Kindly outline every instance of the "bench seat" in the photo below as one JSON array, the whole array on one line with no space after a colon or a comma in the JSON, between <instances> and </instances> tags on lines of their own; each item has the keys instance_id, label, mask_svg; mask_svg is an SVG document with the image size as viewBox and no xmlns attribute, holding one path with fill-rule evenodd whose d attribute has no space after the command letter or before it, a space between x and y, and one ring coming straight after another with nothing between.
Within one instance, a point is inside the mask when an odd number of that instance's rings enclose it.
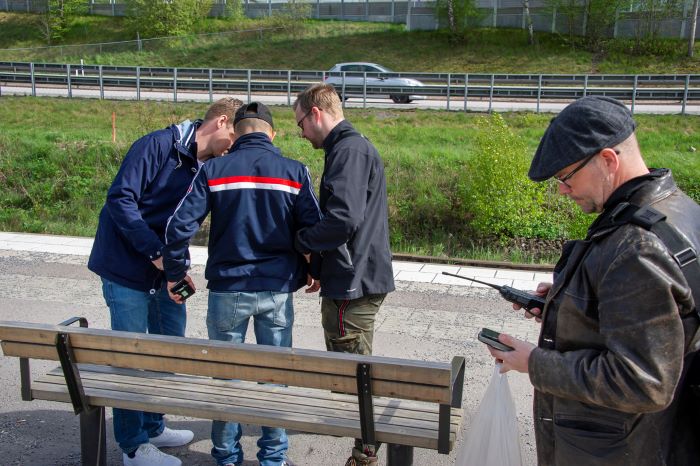
<instances>
[{"instance_id":1,"label":"bench seat","mask_svg":"<svg viewBox=\"0 0 700 466\"><path fill-rule=\"evenodd\" d=\"M465 358L455 357L448 363L351 354L296 348L287 348L87 328L87 320L74 317L56 326L22 322L0 322L0 342L4 356L19 357L22 399L28 401L36 399L71 403L80 420L82 465L106 465L105 408L111 407L282 428L314 434L361 439L366 446L386 443L387 466L410 466L413 462L413 447L426 448L446 455L453 449L460 432L463 416L461 405ZM61 366L47 372L31 373L31 359L60 361ZM80 327L70 326L78 321Z\"/></svg>"},{"instance_id":2,"label":"bench seat","mask_svg":"<svg viewBox=\"0 0 700 466\"><path fill-rule=\"evenodd\" d=\"M271 425L311 433L354 438L361 438L357 396L320 390L286 387L240 381L231 381L157 372L89 365L79 365L83 388L90 405L140 410L153 410L155 406L163 413L190 417L264 425ZM374 397L374 410L376 438L383 443L402 444L437 450L439 413L438 406L432 403ZM59 367L32 382L32 398L71 403L62 369ZM459 433L463 413L462 409L452 408L450 439L451 449Z\"/></svg>"}]
</instances>

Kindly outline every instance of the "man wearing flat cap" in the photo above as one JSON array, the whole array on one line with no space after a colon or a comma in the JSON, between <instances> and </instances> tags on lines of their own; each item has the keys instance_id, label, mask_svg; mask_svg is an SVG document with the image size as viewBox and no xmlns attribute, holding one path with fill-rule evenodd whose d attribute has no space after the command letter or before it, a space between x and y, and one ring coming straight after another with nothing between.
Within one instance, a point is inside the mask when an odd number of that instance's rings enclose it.
<instances>
[{"instance_id":1,"label":"man wearing flat cap","mask_svg":"<svg viewBox=\"0 0 700 466\"><path fill-rule=\"evenodd\" d=\"M236 112L234 120L235 140L230 153L203 165L168 223L165 234L166 246L163 253L165 273L171 288L176 281L184 278L192 284L187 272L189 264L188 243L207 215L211 213L207 264L205 274L209 288L207 323L209 339L244 343L250 317L255 321L254 329L257 344L292 347L293 293L306 284L307 292L318 291L319 285L308 275L306 259L294 247L295 235L299 229L312 226L320 220L321 214L307 167L300 162L283 157L278 149L272 144L275 134L272 115L263 103L253 102L243 106ZM240 441L242 434L241 424L232 422L212 421L212 454L218 465L242 465L244 456ZM285 429L262 427L262 436L258 441L258 459L261 466L277 466L292 465L286 457L288 442ZM171 292L171 298L178 302L183 299Z\"/></svg>"},{"instance_id":2,"label":"man wearing flat cap","mask_svg":"<svg viewBox=\"0 0 700 466\"><path fill-rule=\"evenodd\" d=\"M540 284L537 291L547 299L540 316L542 328L537 346L503 334L499 340L515 349L506 353L489 349L494 357L503 361L503 371L514 370L527 373L534 388L534 417L539 465L687 465L700 463L700 435L695 424L700 415L694 396L700 317L700 267L696 256L700 248L700 207L677 187L669 169L647 169L634 134L635 122L625 105L608 97L585 97L569 105L551 122L542 139L530 167L529 177L536 182L552 178L559 184L559 192L575 201L584 212L600 214L591 225L584 240L568 242L556 267L553 284Z\"/></svg>"}]
</instances>

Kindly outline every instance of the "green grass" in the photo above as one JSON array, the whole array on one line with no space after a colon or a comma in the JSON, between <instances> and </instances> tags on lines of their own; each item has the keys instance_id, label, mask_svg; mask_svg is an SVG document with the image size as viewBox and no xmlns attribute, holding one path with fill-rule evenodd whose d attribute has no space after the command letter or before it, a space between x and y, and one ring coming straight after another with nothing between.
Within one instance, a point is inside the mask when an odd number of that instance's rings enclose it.
<instances>
[{"instance_id":1,"label":"green grass","mask_svg":"<svg viewBox=\"0 0 700 466\"><path fill-rule=\"evenodd\" d=\"M16 97L1 97L0 110L0 230L92 236L107 189L129 145L143 134L171 123L203 114L207 104L194 103L135 102ZM480 176L471 169L475 157L486 157L476 140L488 133L489 117L481 114L415 110L372 110L348 109L345 116L375 143L385 163L388 188L392 247L393 251L438 256L508 259L516 261L552 261L552 250L532 254L517 247L517 238L482 238L470 228L470 200L464 197L465 187ZM700 148L700 117L638 115L640 145L650 165L671 167L681 187L700 202L700 156L691 148ZM312 150L308 142L299 138L292 110L287 107L274 107L273 112L278 133L275 142L287 156L298 159L309 166L317 188L323 164L323 152ZM503 114L508 128L526 149L521 157L531 157L551 115L526 113ZM545 203L558 209L553 232L573 231L572 236L581 236L591 218L580 213L575 205L556 196L552 190L552 199ZM116 114L116 142L112 143L111 112Z\"/></svg>"},{"instance_id":2,"label":"green grass","mask_svg":"<svg viewBox=\"0 0 700 466\"><path fill-rule=\"evenodd\" d=\"M248 34L182 38L175 41L146 42L142 52L136 52L133 46L119 46L76 50L68 47L36 51L0 52L0 60L64 62L78 62L81 58L87 63L121 65L209 67L267 69L299 69L324 70L339 62L350 61L368 61L380 63L398 71L424 71L466 73L636 73L644 74L700 73L700 58L685 58L686 42L679 40L663 40L654 48L655 53L637 54L633 42L621 40L609 42L605 53L592 54L565 37L538 32L536 46L528 46L525 31L510 29L481 29L469 31L464 43L452 44L444 31L406 31L403 25L306 20L295 21L273 18L269 19L243 20L209 19L200 25L201 33L282 26L282 32L264 32L262 41L257 34ZM136 34L124 31L122 18L87 16L75 18L63 44L74 44L134 40ZM32 14L0 13L0 48L43 46L38 33L32 26L36 20Z\"/></svg>"}]
</instances>

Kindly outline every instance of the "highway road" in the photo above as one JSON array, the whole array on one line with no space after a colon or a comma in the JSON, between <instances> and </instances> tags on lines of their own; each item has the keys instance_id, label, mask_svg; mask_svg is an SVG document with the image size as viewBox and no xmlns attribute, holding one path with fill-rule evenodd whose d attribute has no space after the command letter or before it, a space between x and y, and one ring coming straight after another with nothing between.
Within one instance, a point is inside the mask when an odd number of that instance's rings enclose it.
<instances>
[{"instance_id":1,"label":"highway road","mask_svg":"<svg viewBox=\"0 0 700 466\"><path fill-rule=\"evenodd\" d=\"M409 104L395 104L390 99L353 97L344 102L347 108L363 108L420 109L447 110L447 103L445 99L429 99L415 100ZM491 110L498 112L527 111L538 111L538 101L493 100L491 104L487 100L467 99L467 111L484 112ZM635 103L634 113L657 114L678 114L682 112L682 103L645 103ZM251 100L257 100L266 104L280 106L290 105L294 99L294 95L266 94L250 94ZM103 94L105 99L124 100L135 100L137 95L135 90L111 89L106 88ZM37 96L56 97L69 97L67 87L44 87L36 86ZM148 91L141 89L139 98L146 100L173 101L174 92ZM209 94L205 92L181 92L177 94L177 101L186 101L209 102ZM539 102L539 112L557 113L570 102L563 100L558 102L546 101ZM72 98L100 98L100 89L87 89L72 87L71 92ZM0 95L31 95L31 87L13 86L0 86ZM449 111L465 111L464 99L452 98L449 107ZM211 96L214 100L229 95L248 103L248 94L223 94L215 93ZM700 115L700 104L688 104L685 109L687 114Z\"/></svg>"}]
</instances>

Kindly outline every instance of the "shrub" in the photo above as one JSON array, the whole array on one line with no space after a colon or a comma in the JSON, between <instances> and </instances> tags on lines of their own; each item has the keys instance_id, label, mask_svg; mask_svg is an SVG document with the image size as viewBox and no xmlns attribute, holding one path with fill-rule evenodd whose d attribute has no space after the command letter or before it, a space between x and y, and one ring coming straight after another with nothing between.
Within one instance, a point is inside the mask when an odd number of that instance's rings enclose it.
<instances>
[{"instance_id":1,"label":"shrub","mask_svg":"<svg viewBox=\"0 0 700 466\"><path fill-rule=\"evenodd\" d=\"M195 32L195 27L201 19L205 18L211 9L214 0L171 0L167 2L160 2L149 0L126 0L128 21L129 26L142 37L152 37L186 35Z\"/></svg>"},{"instance_id":2,"label":"shrub","mask_svg":"<svg viewBox=\"0 0 700 466\"><path fill-rule=\"evenodd\" d=\"M574 236L581 236L590 220L582 216L577 207L558 195L554 186L549 183L534 183L526 177L531 158L524 141L512 132L501 115L496 114L480 118L477 124L479 128L476 138L477 153L468 162L469 173L461 187L466 208L472 213L471 226L479 236L495 236L501 239L523 237L551 239Z\"/></svg>"}]
</instances>

